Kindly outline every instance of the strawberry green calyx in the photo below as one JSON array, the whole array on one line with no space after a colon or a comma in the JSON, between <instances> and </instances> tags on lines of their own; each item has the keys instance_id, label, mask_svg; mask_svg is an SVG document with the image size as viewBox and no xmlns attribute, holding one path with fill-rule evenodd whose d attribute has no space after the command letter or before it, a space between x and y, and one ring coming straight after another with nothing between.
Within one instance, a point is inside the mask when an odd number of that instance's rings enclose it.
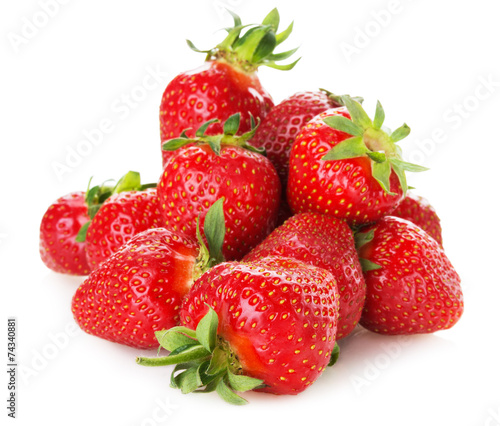
<instances>
[{"instance_id":1,"label":"strawberry green calyx","mask_svg":"<svg viewBox=\"0 0 500 426\"><path fill-rule=\"evenodd\" d=\"M243 405L249 402L235 392L243 392L265 386L262 380L247 376L242 374L242 367L237 357L224 339L217 335L218 317L215 311L207 305L209 309L207 313L200 321L195 331L181 325L167 330L157 331L155 335L161 347L171 352L168 356L151 358L136 357L136 363L145 366L153 366L176 365L171 375L170 385L174 388L180 389L182 393L216 391L223 400L234 405Z\"/></svg>"},{"instance_id":2,"label":"strawberry green calyx","mask_svg":"<svg viewBox=\"0 0 500 426\"><path fill-rule=\"evenodd\" d=\"M390 176L393 170L398 177L404 196L408 189L405 171L421 172L429 169L425 167L403 161L401 148L396 143L405 138L410 133L410 129L405 123L393 132L382 127L386 114L378 101L373 122L369 117L359 102L348 96L341 96L344 104L349 112L351 119L338 115L325 118L323 122L334 129L347 133L353 136L341 142L328 151L322 160L327 161L362 157L366 157L370 159L372 170L372 175L387 194L394 195L390 190Z\"/></svg>"},{"instance_id":3,"label":"strawberry green calyx","mask_svg":"<svg viewBox=\"0 0 500 426\"><path fill-rule=\"evenodd\" d=\"M243 25L239 16L233 12L227 9L232 16L234 21L234 26L230 28L225 28L228 34L225 39L214 48L209 50L200 50L195 47L191 41L187 40L188 46L194 51L207 54L206 61L217 60L227 62L240 68L247 72L252 72L262 65L281 70L289 70L293 68L300 58L289 64L284 65L276 63L289 58L294 54L298 48L279 53L273 53L276 47L287 39L291 33L293 28L293 22L289 25L287 29L278 34L278 28L280 21L279 11L275 8L266 16L260 25ZM247 30L242 34L243 29Z\"/></svg>"},{"instance_id":4,"label":"strawberry green calyx","mask_svg":"<svg viewBox=\"0 0 500 426\"><path fill-rule=\"evenodd\" d=\"M156 187L157 183L141 184L140 172L130 171L123 175L113 187L108 184L113 180L108 180L99 185L91 186L92 178L89 181L85 197L85 201L88 208L88 213L90 220L82 226L76 238L76 242L83 242L85 241L88 228L92 220L105 201L113 195L124 192L133 191L138 191Z\"/></svg>"},{"instance_id":5,"label":"strawberry green calyx","mask_svg":"<svg viewBox=\"0 0 500 426\"><path fill-rule=\"evenodd\" d=\"M320 87L319 91L324 93L334 102L339 105L344 106L345 106L345 103L342 97L347 95L337 95L334 93L326 89ZM354 100L361 104L363 103L364 99L364 98L356 96L350 98Z\"/></svg>"},{"instance_id":6,"label":"strawberry green calyx","mask_svg":"<svg viewBox=\"0 0 500 426\"><path fill-rule=\"evenodd\" d=\"M265 155L265 149L254 147L247 142L255 135L261 119L257 119L257 125L251 116L251 130L241 135L236 135L240 126L241 116L239 112L229 117L225 122L223 126L223 134L215 135L206 135L205 132L211 124L221 122L217 119L213 119L206 122L199 127L195 134L195 138L190 138L186 136L186 132L191 129L185 129L179 137L166 141L163 145L163 150L169 151L173 151L189 144L208 144L214 153L219 156L222 145L229 145L238 146L253 152Z\"/></svg>"},{"instance_id":7,"label":"strawberry green calyx","mask_svg":"<svg viewBox=\"0 0 500 426\"><path fill-rule=\"evenodd\" d=\"M365 245L373 240L374 236L374 229L371 229L365 232L360 230L355 233L354 236L356 249L359 255L361 248ZM369 260L359 256L359 261L362 268L363 272L367 272L373 270L381 269L381 266Z\"/></svg>"},{"instance_id":8,"label":"strawberry green calyx","mask_svg":"<svg viewBox=\"0 0 500 426\"><path fill-rule=\"evenodd\" d=\"M222 249L226 230L223 207L224 196L212 204L205 217L204 224L204 232L208 245L206 245L201 235L200 226L200 217L197 218L196 225L196 233L197 239L200 245L200 251L196 262L194 274L194 281L210 268L225 261Z\"/></svg>"}]
</instances>

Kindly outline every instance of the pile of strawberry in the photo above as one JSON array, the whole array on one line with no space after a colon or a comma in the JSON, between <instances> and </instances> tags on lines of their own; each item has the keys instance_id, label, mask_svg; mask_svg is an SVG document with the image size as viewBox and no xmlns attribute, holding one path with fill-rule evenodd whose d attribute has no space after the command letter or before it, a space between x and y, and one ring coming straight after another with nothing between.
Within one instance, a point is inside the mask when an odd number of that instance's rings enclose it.
<instances>
[{"instance_id":1,"label":"pile of strawberry","mask_svg":"<svg viewBox=\"0 0 500 426\"><path fill-rule=\"evenodd\" d=\"M243 25L237 14L225 40L207 52L203 67L177 75L166 88L160 106L163 171L157 184L141 184L139 173L129 172L114 185L107 182L64 196L51 205L42 220L40 238L41 258L53 271L88 276L72 298L72 310L76 321L85 332L108 340L141 349L165 348L169 355L136 359L142 366L175 365L170 384L183 392L215 390L224 400L238 405L247 402L238 393L250 390L295 395L310 386L339 356L338 340L346 338L358 324L374 332L391 335L430 333L452 327L464 312L459 277L442 249L440 220L426 200L408 193L405 171L418 172L426 169L404 161L398 142L410 133L406 124L392 132L383 126L385 113L379 102L372 120L363 109L360 98L336 96L325 90L293 94L276 106L261 85L255 70L263 65L288 71L297 61L285 66L278 63L294 54L296 49L274 54L274 48L290 36L292 25L278 33L279 13L273 9L260 25Z\"/></svg>"}]
</instances>

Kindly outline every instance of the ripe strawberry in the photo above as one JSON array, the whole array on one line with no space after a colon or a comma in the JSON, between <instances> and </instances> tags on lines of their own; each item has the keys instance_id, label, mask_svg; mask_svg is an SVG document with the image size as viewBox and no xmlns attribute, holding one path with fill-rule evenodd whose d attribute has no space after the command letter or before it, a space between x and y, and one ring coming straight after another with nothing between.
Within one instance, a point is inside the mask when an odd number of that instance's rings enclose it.
<instances>
[{"instance_id":1,"label":"ripe strawberry","mask_svg":"<svg viewBox=\"0 0 500 426\"><path fill-rule=\"evenodd\" d=\"M198 69L181 73L170 82L164 91L160 108L160 130L162 142L179 136L184 129L196 128L206 121L217 118L223 121L239 111L242 115L241 134L251 130L251 116L262 119L273 106L272 98L262 86L257 75L257 68L263 65L283 70L291 70L297 61L288 65L278 65L276 62L286 59L292 55L297 49L277 54L273 53L275 47L287 39L292 30L293 24L284 31L277 34L280 19L278 11L274 8L266 17L261 25L254 25L242 35L241 31L249 26L242 26L240 18L232 12L235 27L227 29L228 36L212 50L200 51L188 40L189 47L198 52L206 53L206 63ZM222 128L215 124L207 133L213 135L221 133ZM169 151L162 151L164 166L170 155ZM193 136L192 131L188 130L188 135Z\"/></svg>"},{"instance_id":2,"label":"ripe strawberry","mask_svg":"<svg viewBox=\"0 0 500 426\"><path fill-rule=\"evenodd\" d=\"M391 216L399 217L408 220L421 228L430 235L442 246L442 230L439 218L435 210L425 198L412 194L410 191L393 212L391 212Z\"/></svg>"},{"instance_id":3,"label":"ripe strawberry","mask_svg":"<svg viewBox=\"0 0 500 426\"><path fill-rule=\"evenodd\" d=\"M89 219L85 197L85 192L73 192L60 198L48 208L42 219L40 229L40 253L42 260L47 267L57 272L76 275L86 275L90 272L85 253L85 244L75 240L81 228Z\"/></svg>"},{"instance_id":4,"label":"ripe strawberry","mask_svg":"<svg viewBox=\"0 0 500 426\"><path fill-rule=\"evenodd\" d=\"M165 224L168 228L181 232L191 237L195 237L196 229L196 218L201 215L201 226L202 230L206 212L214 200L224 197L226 208L226 236L224 244L224 255L227 260L239 259L268 235L275 228L280 200L280 183L276 171L269 160L247 144L247 140L254 134L255 128L240 136L235 136L239 127L240 114L234 114L223 124L224 135L206 136L205 131L214 121L209 121L199 128L193 140L184 135L166 143L163 148L176 150L170 161L166 164L158 185L158 194Z\"/></svg>"},{"instance_id":5,"label":"ripe strawberry","mask_svg":"<svg viewBox=\"0 0 500 426\"><path fill-rule=\"evenodd\" d=\"M349 227L344 221L328 216L315 213L303 213L296 215L289 219L281 226L277 228L261 243L245 256L244 261L253 261L270 256L289 257L302 261L308 264L326 269L334 275L337 281L340 298L339 316L336 340L347 336L354 328L360 319L366 295L366 287L357 254L352 232Z\"/></svg>"},{"instance_id":6,"label":"ripe strawberry","mask_svg":"<svg viewBox=\"0 0 500 426\"><path fill-rule=\"evenodd\" d=\"M290 166L287 193L289 205L294 213L312 211L330 215L346 220L349 224L355 226L376 221L395 208L404 196L407 189L405 171L422 171L427 169L401 160L401 150L395 143L409 135L409 126L403 125L391 134L381 128L385 115L380 103L377 104L375 119L371 120L358 102L347 96L342 96L346 107L328 110L313 118L303 129L294 142L290 156Z\"/></svg>"},{"instance_id":7,"label":"ripe strawberry","mask_svg":"<svg viewBox=\"0 0 500 426\"><path fill-rule=\"evenodd\" d=\"M341 97L335 95L323 89L316 92L299 92L287 98L273 107L263 120L254 137L249 143L256 147L262 147L266 149L266 154L275 167L278 172L283 188L286 188L287 182L290 151L296 137L300 132L301 128L317 115L329 109L339 107L343 105Z\"/></svg>"},{"instance_id":8,"label":"ripe strawberry","mask_svg":"<svg viewBox=\"0 0 500 426\"><path fill-rule=\"evenodd\" d=\"M156 188L148 188L144 190L123 192L114 195L105 201L90 223L86 237L86 246L87 258L89 266L93 270L135 235L148 229L163 227L163 220L160 210Z\"/></svg>"},{"instance_id":9,"label":"ripe strawberry","mask_svg":"<svg viewBox=\"0 0 500 426\"><path fill-rule=\"evenodd\" d=\"M442 249L436 241L420 228L412 223L403 219L387 216L358 235L359 253L364 268L367 287L367 297L360 324L372 331L383 334L405 334L430 333L452 327L463 314L463 297L460 285L460 278Z\"/></svg>"},{"instance_id":10,"label":"ripe strawberry","mask_svg":"<svg viewBox=\"0 0 500 426\"><path fill-rule=\"evenodd\" d=\"M154 331L175 326L178 321L178 314L182 299L187 292L194 278L194 270L198 253L198 244L193 240L164 229L152 229L143 232L132 238L91 273L89 277L78 289L73 298L72 309L76 322L86 332L110 341L138 348L150 348L156 345Z\"/></svg>"},{"instance_id":11,"label":"ripe strawberry","mask_svg":"<svg viewBox=\"0 0 500 426\"><path fill-rule=\"evenodd\" d=\"M172 373L172 386L180 388L185 393L201 388L207 391L216 390L223 399L234 404L243 404L247 402L233 391L256 390L278 394L296 394L303 391L317 379L329 363L335 343L338 309L338 297L335 279L329 272L294 259L275 257L247 263L225 262L212 268L197 280L184 301L180 312L182 327L156 333L160 344L171 352L169 356L157 358L137 358L139 364L151 366L182 363ZM186 371L176 375L181 368Z\"/></svg>"},{"instance_id":12,"label":"ripe strawberry","mask_svg":"<svg viewBox=\"0 0 500 426\"><path fill-rule=\"evenodd\" d=\"M222 240L218 235L224 229L222 206L222 200L214 205L207 217L211 225L207 234L211 251L195 240L162 228L152 229L139 233L122 246L89 275L86 281L77 289L72 301L72 309L76 322L85 332L110 341L138 348L150 348L157 345L154 332L177 325L179 318L179 311L182 299L188 291L195 279L216 262L222 261L220 245Z\"/></svg>"},{"instance_id":13,"label":"ripe strawberry","mask_svg":"<svg viewBox=\"0 0 500 426\"><path fill-rule=\"evenodd\" d=\"M128 189L131 183L140 182L140 175L135 172L128 172L114 188L105 184L90 187L90 182L86 192L74 192L58 199L54 204L49 207L42 220L40 230L40 252L43 262L51 269L57 272L79 275L87 275L90 269L87 261L86 254L85 236L89 223L104 201L115 192Z\"/></svg>"}]
</instances>

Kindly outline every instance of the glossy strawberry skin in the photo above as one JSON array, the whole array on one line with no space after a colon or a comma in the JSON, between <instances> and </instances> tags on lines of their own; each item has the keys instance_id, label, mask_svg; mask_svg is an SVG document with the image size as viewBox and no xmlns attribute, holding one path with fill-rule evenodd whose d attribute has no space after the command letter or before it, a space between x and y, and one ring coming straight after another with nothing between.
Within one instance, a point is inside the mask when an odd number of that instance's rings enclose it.
<instances>
[{"instance_id":1,"label":"glossy strawberry skin","mask_svg":"<svg viewBox=\"0 0 500 426\"><path fill-rule=\"evenodd\" d=\"M178 324L180 307L182 299L188 291L193 281L193 273L199 248L195 241L176 234L165 229L152 229L140 233L130 240L93 271L76 292L72 301L72 309L75 320L84 331L92 335L114 342L142 349L157 348L158 344L154 334L155 331L172 327Z\"/></svg>"},{"instance_id":2,"label":"glossy strawberry skin","mask_svg":"<svg viewBox=\"0 0 500 426\"><path fill-rule=\"evenodd\" d=\"M283 188L286 188L288 173L290 151L296 137L300 132L301 128L317 115L329 109L341 106L329 97L325 92L318 92L298 92L274 106L262 122L255 135L249 143L256 147L264 147L266 150L266 154L277 170L281 180Z\"/></svg>"},{"instance_id":3,"label":"glossy strawberry skin","mask_svg":"<svg viewBox=\"0 0 500 426\"><path fill-rule=\"evenodd\" d=\"M242 117L239 133L241 134L251 130L251 114L255 120L264 118L274 105L271 97L262 87L256 73L248 73L220 60L207 62L197 69L179 74L168 85L163 94L160 109L160 130L162 143L179 136L185 129L195 129L187 132L188 136L192 137L195 130L203 123L213 119L219 119L222 123L233 114L240 112ZM222 133L222 128L220 124L214 124L207 131L206 135L214 135ZM163 164L172 156L171 152L162 150Z\"/></svg>"},{"instance_id":4,"label":"glossy strawberry skin","mask_svg":"<svg viewBox=\"0 0 500 426\"><path fill-rule=\"evenodd\" d=\"M158 196L155 188L150 188L143 191L132 191L119 193L108 198L93 218L87 232L86 243L87 260L91 270L96 268L113 253L115 252L135 235L145 230L163 226L163 221L159 206Z\"/></svg>"},{"instance_id":5,"label":"glossy strawberry skin","mask_svg":"<svg viewBox=\"0 0 500 426\"><path fill-rule=\"evenodd\" d=\"M409 192L393 212L391 212L391 216L396 216L408 220L421 228L430 235L442 246L442 230L440 220L435 210L426 199L422 197Z\"/></svg>"},{"instance_id":6,"label":"glossy strawberry skin","mask_svg":"<svg viewBox=\"0 0 500 426\"><path fill-rule=\"evenodd\" d=\"M213 267L196 281L183 303L180 315L182 324L194 330L208 309L207 304L215 310L219 318L218 334L226 341L242 366L243 374L263 380L267 386L260 391L278 394L297 394L313 383L327 366L335 343L338 309L338 296L334 277L328 272L293 259L272 258L248 263L225 262Z\"/></svg>"},{"instance_id":7,"label":"glossy strawberry skin","mask_svg":"<svg viewBox=\"0 0 500 426\"><path fill-rule=\"evenodd\" d=\"M459 277L440 245L422 229L410 222L397 217L387 216L371 227L375 231L373 240L362 246L359 252L360 257L379 265L380 269L365 272L365 279L367 286L367 298L360 324L372 331L383 334L400 335L424 333L430 333L452 327L462 315L464 306Z\"/></svg>"},{"instance_id":8,"label":"glossy strawberry skin","mask_svg":"<svg viewBox=\"0 0 500 426\"><path fill-rule=\"evenodd\" d=\"M210 206L219 198L224 197L224 211L226 223L226 232L223 251L226 260L240 259L252 248L265 238L275 228L280 200L280 184L276 171L268 159L261 155L239 147L226 145L221 148L220 156L215 155L208 145L190 145L178 149L175 156L166 165L158 184L158 193L165 224L170 229L181 232L192 238L196 237L196 219L201 214L201 230L203 235L204 218Z\"/></svg>"},{"instance_id":9,"label":"glossy strawberry skin","mask_svg":"<svg viewBox=\"0 0 500 426\"><path fill-rule=\"evenodd\" d=\"M322 161L321 158L334 146L351 136L347 134L331 128L323 122L324 118L338 114L350 119L349 113L346 108L342 107L325 111L314 118L305 126L294 142L290 155L290 165L287 192L287 198L292 211L296 213L311 211L325 214L346 220L348 224L355 226L375 222L383 216L393 210L403 197L403 192L396 174L392 172L390 176L390 189L396 195L388 195L372 175L370 161L367 157L363 157L340 160Z\"/></svg>"},{"instance_id":10,"label":"glossy strawberry skin","mask_svg":"<svg viewBox=\"0 0 500 426\"><path fill-rule=\"evenodd\" d=\"M315 213L304 213L296 215L289 219L281 226L277 228L261 243L245 256L244 261L252 261L271 256L290 257L327 270L336 278L340 297L339 319L336 340L347 336L354 328L360 319L366 295L366 287L355 246L353 233L345 222L332 217Z\"/></svg>"},{"instance_id":11,"label":"glossy strawberry skin","mask_svg":"<svg viewBox=\"0 0 500 426\"><path fill-rule=\"evenodd\" d=\"M85 247L85 243L80 243L76 241L76 237L82 226L89 221L88 210L85 201L85 192L73 192L60 198L48 208L42 219L40 227L40 252L41 258L47 267L57 272L75 275L87 275L90 270L86 258Z\"/></svg>"}]
</instances>

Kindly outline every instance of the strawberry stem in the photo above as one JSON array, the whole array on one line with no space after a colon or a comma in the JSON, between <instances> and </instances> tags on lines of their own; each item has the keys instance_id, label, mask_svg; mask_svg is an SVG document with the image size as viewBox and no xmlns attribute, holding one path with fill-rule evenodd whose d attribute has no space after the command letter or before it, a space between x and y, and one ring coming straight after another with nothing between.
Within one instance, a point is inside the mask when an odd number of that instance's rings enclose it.
<instances>
[{"instance_id":1,"label":"strawberry stem","mask_svg":"<svg viewBox=\"0 0 500 426\"><path fill-rule=\"evenodd\" d=\"M235 392L244 392L264 386L262 380L243 375L241 366L236 356L224 339L217 335L219 320L217 313L207 304L208 311L198 324L195 331L182 327L177 327L164 331L159 331L155 334L160 346L171 352L168 356L152 358L140 357L136 358L137 363L144 366L153 366L176 365L171 374L171 387L180 389L182 393L216 391L223 400L234 405L242 405L249 402Z\"/></svg>"}]
</instances>

